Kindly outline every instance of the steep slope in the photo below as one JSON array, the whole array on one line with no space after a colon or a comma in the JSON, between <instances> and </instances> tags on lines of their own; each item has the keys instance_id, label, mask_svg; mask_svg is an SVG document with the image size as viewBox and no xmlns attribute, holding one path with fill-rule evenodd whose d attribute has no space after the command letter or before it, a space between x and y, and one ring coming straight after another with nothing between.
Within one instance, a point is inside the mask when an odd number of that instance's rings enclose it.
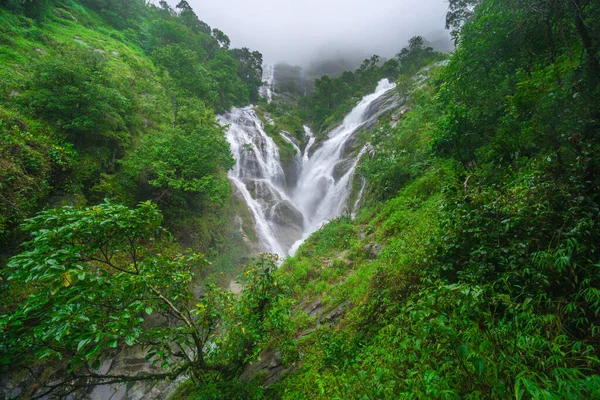
<instances>
[{"instance_id":1,"label":"steep slope","mask_svg":"<svg viewBox=\"0 0 600 400\"><path fill-rule=\"evenodd\" d=\"M254 384L254 398L315 399L348 398L375 399L418 398L595 398L600 390L599 357L600 276L598 272L599 148L599 4L590 2L532 4L514 1L482 0L474 10L464 9L465 24L458 33L458 46L447 65L435 64L423 73L400 76L396 86L408 104L369 137L373 149L358 169L367 179L368 202L355 221L345 216L329 223L309 238L293 257L287 258L275 276L286 297L276 307L288 306L290 321L267 321L280 327L263 338L265 349L242 377ZM308 110L316 121L326 121L340 109L330 108L336 87L324 78L315 92L319 107Z\"/></svg>"},{"instance_id":2,"label":"steep slope","mask_svg":"<svg viewBox=\"0 0 600 400\"><path fill-rule=\"evenodd\" d=\"M97 204L106 197L132 206L141 200L153 200L161 206L168 225L182 243L207 253L215 260L223 253L236 253L233 258L220 260L230 269L243 254L235 251L236 245L223 252L219 247L228 246L232 236L236 241L238 228L228 229L236 213L247 217L247 212L232 196L226 173L233 163L223 132L216 123L215 113L256 99L260 79L261 54L247 49L229 49L228 38L218 30L213 30L197 18L186 2L181 2L178 11L165 7L146 6L144 2L65 1L31 4L11 1L0 9L0 111L2 142L0 146L2 197L0 201L0 238L3 258L11 253L22 239L18 227L25 218L48 206Z\"/></svg>"}]
</instances>

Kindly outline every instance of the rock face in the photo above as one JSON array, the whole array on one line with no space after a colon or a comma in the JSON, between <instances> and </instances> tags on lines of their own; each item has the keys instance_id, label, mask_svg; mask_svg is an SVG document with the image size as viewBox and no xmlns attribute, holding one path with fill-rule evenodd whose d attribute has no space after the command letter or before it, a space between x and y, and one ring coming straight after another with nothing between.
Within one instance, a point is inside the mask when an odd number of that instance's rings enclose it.
<instances>
[{"instance_id":1,"label":"rock face","mask_svg":"<svg viewBox=\"0 0 600 400\"><path fill-rule=\"evenodd\" d=\"M264 385L268 386L271 385L281 378L286 373L292 369L288 366L284 366L282 354L280 350L274 349L268 349L261 352L259 359L256 361L247 365L239 379L247 381L255 379L260 379Z\"/></svg>"},{"instance_id":2,"label":"rock face","mask_svg":"<svg viewBox=\"0 0 600 400\"><path fill-rule=\"evenodd\" d=\"M302 237L303 231L303 215L288 201L280 201L273 205L271 209L273 214L272 220L275 224L275 231L281 244L286 248L290 248L298 239Z\"/></svg>"},{"instance_id":3,"label":"rock face","mask_svg":"<svg viewBox=\"0 0 600 400\"><path fill-rule=\"evenodd\" d=\"M300 145L293 135L285 131L283 131L279 134L294 147L294 157L282 166L285 174L287 187L288 189L296 186L299 178L302 171L303 164L302 157L302 152L300 149Z\"/></svg>"},{"instance_id":4,"label":"rock face","mask_svg":"<svg viewBox=\"0 0 600 400\"><path fill-rule=\"evenodd\" d=\"M0 376L0 399L17 399L21 396L27 396L22 398L36 397L40 400L54 400L58 399L67 400L165 400L182 378L173 382L161 382L146 381L130 382L91 386L79 389L65 396L59 397L53 392L46 394L49 388L40 388L36 377L46 374L54 368L50 379L56 379L48 385L59 384L66 375L65 371L55 366L48 366L44 367L33 367L29 373L12 376ZM140 348L127 348L109 355L94 372L100 375L122 375L133 376L145 374L164 372L157 366L152 366L151 362L145 359L145 351Z\"/></svg>"},{"instance_id":5,"label":"rock face","mask_svg":"<svg viewBox=\"0 0 600 400\"><path fill-rule=\"evenodd\" d=\"M282 354L279 349L268 348L262 351L258 360L249 364L245 367L240 379L248 381L255 380L259 380L263 385L268 386L272 385L282 378L287 373L292 371L295 366L284 364ZM333 308L326 311L326 307L322 302L321 296L311 301L302 302L294 311L295 313L299 312L303 312L315 318L315 326L307 329L299 333L297 337L303 337L311 335L321 325L330 325L338 323L339 321L351 307L351 302L345 302Z\"/></svg>"},{"instance_id":6,"label":"rock face","mask_svg":"<svg viewBox=\"0 0 600 400\"><path fill-rule=\"evenodd\" d=\"M230 179L240 196L247 205L254 219L259 245L263 251L285 255L289 247L302 237L303 227L303 218L290 200L288 193L288 184L284 170L281 165L279 150L273 139L266 134L263 124L251 106L240 109L234 109L229 113L219 117L220 123L230 125L226 135L237 165L229 172Z\"/></svg>"}]
</instances>

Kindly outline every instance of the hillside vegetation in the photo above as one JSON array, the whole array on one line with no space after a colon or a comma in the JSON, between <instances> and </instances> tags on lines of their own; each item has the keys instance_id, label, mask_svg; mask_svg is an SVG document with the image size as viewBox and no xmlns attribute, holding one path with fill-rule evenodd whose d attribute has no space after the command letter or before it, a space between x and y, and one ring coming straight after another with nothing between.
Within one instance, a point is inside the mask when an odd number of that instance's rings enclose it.
<instances>
[{"instance_id":1,"label":"hillside vegetation","mask_svg":"<svg viewBox=\"0 0 600 400\"><path fill-rule=\"evenodd\" d=\"M248 49L231 49L228 36L200 20L185 0L172 9L165 1L154 7L141 0L0 1L0 265L2 269L0 299L0 361L2 372L25 378L23 396L66 393L98 382L93 370L109 353L133 346L153 346L148 350L164 370L143 379L175 377L189 368L172 359L176 342L185 347L195 340L205 340L194 322L184 334L179 324L192 321L188 309L195 299L189 289L210 282L225 284L238 273L249 252L234 218L251 231L251 220L245 207L233 197L226 175L234 161L215 114L256 100L261 82L262 54ZM66 380L60 388L46 386L52 373ZM209 307L214 314L205 324L213 326L218 311ZM160 226L162 222L174 233L174 238ZM204 254L182 251L186 246ZM212 298L209 284L204 298Z\"/></svg>"},{"instance_id":2,"label":"hillside vegetation","mask_svg":"<svg viewBox=\"0 0 600 400\"><path fill-rule=\"evenodd\" d=\"M291 372L269 389L273 398L374 399L416 398L595 398L600 392L600 302L599 215L600 119L599 84L600 4L589 1L530 2L485 0L477 3L473 13L451 1L450 24L460 17L466 22L456 33L457 47L446 66L436 66L407 79L401 75L397 85L411 109L399 123L383 121L371 138L373 152L361 164L361 173L369 180L369 202L355 222L341 217L312 236L276 273L291 300L294 311L290 329L293 344L282 348ZM312 116L320 124L320 113Z\"/></svg>"},{"instance_id":3,"label":"hillside vegetation","mask_svg":"<svg viewBox=\"0 0 600 400\"><path fill-rule=\"evenodd\" d=\"M228 37L218 29L212 29L200 20L184 0L175 11L162 1L160 7L147 6L144 1L41 1L29 2L5 1L0 9L0 226L1 257L12 255L24 237L18 228L25 218L48 206L99 204L106 198L131 206L140 201L151 200L158 204L166 217L165 222L181 242L205 253L229 269L243 253L232 241L231 221L235 213L246 213L231 196L226 173L234 163L222 128L216 123L215 114L231 107L245 105L256 99L261 80L262 54L245 49L230 49Z\"/></svg>"},{"instance_id":4,"label":"hillside vegetation","mask_svg":"<svg viewBox=\"0 0 600 400\"><path fill-rule=\"evenodd\" d=\"M372 146L358 169L367 182L365 205L355 221L345 215L325 225L279 266L278 257L265 254L245 268L240 296L207 284L200 294L190 292L196 273L207 266L207 256L182 250L161 226L162 220L177 232L191 225L205 228L197 234L207 250L231 251L219 243L219 211L231 206L225 173L233 161L213 113L254 100L260 63L259 55L248 50L229 50L223 32L208 29L182 1L177 14L164 3L158 9L133 2L61 2L30 10L19 2L5 2L0 14L2 118L2 226L5 242L24 242L3 271L0 361L7 369L51 364L65 372L57 385L48 375L40 388L61 394L97 383L190 376L171 397L175 399L351 399L444 398L589 399L600 394L600 2L589 0L526 2L515 0L451 0L447 23L458 44L452 55L438 54L416 36L395 58L381 65L376 57L337 78L322 77L298 105L262 104L259 111L273 114L274 126L300 136L302 123L323 134L384 76L394 80L405 104L359 138ZM107 351L141 345L159 370L144 376L100 376L96 371ZM16 236L15 226L47 204L79 206L48 209L25 221L22 236ZM138 5L132 15L116 4Z\"/></svg>"}]
</instances>

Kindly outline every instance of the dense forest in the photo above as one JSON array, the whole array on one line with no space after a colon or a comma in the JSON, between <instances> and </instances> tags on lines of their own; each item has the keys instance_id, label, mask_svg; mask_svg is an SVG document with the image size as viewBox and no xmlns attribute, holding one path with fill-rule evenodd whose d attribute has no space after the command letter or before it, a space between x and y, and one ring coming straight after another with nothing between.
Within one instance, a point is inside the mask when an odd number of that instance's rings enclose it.
<instances>
[{"instance_id":1,"label":"dense forest","mask_svg":"<svg viewBox=\"0 0 600 400\"><path fill-rule=\"evenodd\" d=\"M590 0L450 0L446 23L457 44L452 55L439 54L416 36L393 58L383 63L374 55L353 72L315 80L315 90L293 102L267 104L258 98L262 56L247 49L231 49L226 34L203 23L184 0L174 10L161 0L159 8L139 1L1 1L0 6L0 238L2 245L2 291L0 295L0 368L6 373L35 376L37 381L21 396L64 395L101 383L171 380L186 375L171 399L348 399L445 398L597 399L600 387L600 2ZM233 107L257 102L281 126L300 137L304 123L323 136L382 78L392 79L404 103L359 138L371 146L358 167L367 184L364 205L356 220L344 215L324 226L283 262L274 255L262 255L245 267L238 296L208 280L199 295L193 288L216 255L234 251L223 235L236 206L225 174L234 163L215 114ZM105 354L139 346L156 369L146 374L99 374Z\"/></svg>"}]
</instances>

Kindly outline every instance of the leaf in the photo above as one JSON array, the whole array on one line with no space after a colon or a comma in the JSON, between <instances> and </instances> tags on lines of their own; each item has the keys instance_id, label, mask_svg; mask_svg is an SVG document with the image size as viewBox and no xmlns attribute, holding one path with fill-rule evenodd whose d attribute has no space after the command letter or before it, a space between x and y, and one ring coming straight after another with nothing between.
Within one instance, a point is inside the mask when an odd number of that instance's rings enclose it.
<instances>
[{"instance_id":1,"label":"leaf","mask_svg":"<svg viewBox=\"0 0 600 400\"><path fill-rule=\"evenodd\" d=\"M146 307L145 310L145 312L149 315L151 315L153 311L154 310L150 307Z\"/></svg>"},{"instance_id":2,"label":"leaf","mask_svg":"<svg viewBox=\"0 0 600 400\"><path fill-rule=\"evenodd\" d=\"M81 351L82 348L89 344L92 340L91 338L87 338L80 341L77 346L77 351Z\"/></svg>"},{"instance_id":3,"label":"leaf","mask_svg":"<svg viewBox=\"0 0 600 400\"><path fill-rule=\"evenodd\" d=\"M476 357L475 357L473 361L473 365L475 369L475 371L478 375L482 375L485 370L485 360L482 358L478 356Z\"/></svg>"},{"instance_id":4,"label":"leaf","mask_svg":"<svg viewBox=\"0 0 600 400\"><path fill-rule=\"evenodd\" d=\"M126 344L130 346L133 346L135 342L135 338L131 336L127 336L125 339Z\"/></svg>"},{"instance_id":5,"label":"leaf","mask_svg":"<svg viewBox=\"0 0 600 400\"><path fill-rule=\"evenodd\" d=\"M467 345L466 344L462 344L458 346L457 346L456 350L461 360L465 360L467 357L469 353L469 350Z\"/></svg>"}]
</instances>

